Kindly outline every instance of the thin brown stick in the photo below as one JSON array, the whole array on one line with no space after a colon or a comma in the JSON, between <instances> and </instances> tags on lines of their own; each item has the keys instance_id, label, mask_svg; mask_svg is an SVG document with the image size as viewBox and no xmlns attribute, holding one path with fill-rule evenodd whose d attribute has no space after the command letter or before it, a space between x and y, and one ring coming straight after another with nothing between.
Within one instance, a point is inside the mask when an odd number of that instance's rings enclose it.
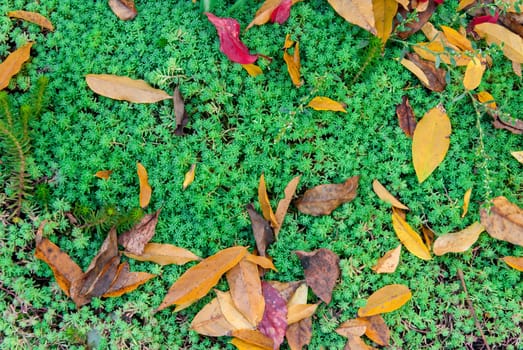
<instances>
[{"instance_id":1,"label":"thin brown stick","mask_svg":"<svg viewBox=\"0 0 523 350\"><path fill-rule=\"evenodd\" d=\"M475 323L475 324L481 335L483 341L487 350L491 350L491 349L487 341L484 333L481 327L481 325L477 317L473 304L471 300L465 283L463 271L460 269L458 269L457 272L459 278L465 294L468 307L474 319Z\"/></svg>"}]
</instances>

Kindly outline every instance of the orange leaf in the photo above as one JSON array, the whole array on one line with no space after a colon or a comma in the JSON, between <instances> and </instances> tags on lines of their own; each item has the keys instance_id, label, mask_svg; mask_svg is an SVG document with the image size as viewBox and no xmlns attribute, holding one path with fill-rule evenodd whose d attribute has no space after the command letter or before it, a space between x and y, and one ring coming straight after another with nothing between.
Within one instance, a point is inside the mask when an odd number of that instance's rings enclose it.
<instances>
[{"instance_id":1,"label":"orange leaf","mask_svg":"<svg viewBox=\"0 0 523 350\"><path fill-rule=\"evenodd\" d=\"M358 312L358 316L362 317L375 315L393 311L404 305L412 296L411 292L407 286L399 284L390 284L376 291L368 298L366 306L359 309Z\"/></svg>"},{"instance_id":2,"label":"orange leaf","mask_svg":"<svg viewBox=\"0 0 523 350\"><path fill-rule=\"evenodd\" d=\"M508 256L501 259L506 263L506 264L515 269L519 271L523 271L523 257Z\"/></svg>"},{"instance_id":3,"label":"orange leaf","mask_svg":"<svg viewBox=\"0 0 523 350\"><path fill-rule=\"evenodd\" d=\"M375 35L377 34L372 4L372 0L328 0L329 3L338 14L351 24L357 25Z\"/></svg>"},{"instance_id":4,"label":"orange leaf","mask_svg":"<svg viewBox=\"0 0 523 350\"><path fill-rule=\"evenodd\" d=\"M347 113L346 109L345 111L346 104L335 101L327 97L319 96L315 96L308 104L308 106L316 110L321 111L337 111Z\"/></svg>"},{"instance_id":5,"label":"orange leaf","mask_svg":"<svg viewBox=\"0 0 523 350\"><path fill-rule=\"evenodd\" d=\"M194 181L195 176L195 172L196 164L192 164L189 170L185 175L182 187L183 191L184 190Z\"/></svg>"},{"instance_id":6,"label":"orange leaf","mask_svg":"<svg viewBox=\"0 0 523 350\"><path fill-rule=\"evenodd\" d=\"M487 106L492 109L496 109L497 107L494 97L488 92L486 91L481 91L476 95L478 99L479 102L484 103L488 103Z\"/></svg>"},{"instance_id":7,"label":"orange leaf","mask_svg":"<svg viewBox=\"0 0 523 350\"><path fill-rule=\"evenodd\" d=\"M430 252L426 245L423 242L419 234L415 232L407 222L402 218L399 210L393 207L393 212L392 219L393 227L398 237L401 242L411 253L420 258L424 260L430 260L431 258Z\"/></svg>"},{"instance_id":8,"label":"orange leaf","mask_svg":"<svg viewBox=\"0 0 523 350\"><path fill-rule=\"evenodd\" d=\"M255 17L247 27L246 30L250 28L255 25L262 25L268 22L272 13L279 5L281 1L282 0L266 0L262 5L257 11L255 15Z\"/></svg>"},{"instance_id":9,"label":"orange leaf","mask_svg":"<svg viewBox=\"0 0 523 350\"><path fill-rule=\"evenodd\" d=\"M147 172L145 168L142 164L138 162L137 165L137 172L139 180L140 188L140 192L139 199L140 207L144 208L148 206L149 204L152 192L152 189L148 181L148 176Z\"/></svg>"},{"instance_id":10,"label":"orange leaf","mask_svg":"<svg viewBox=\"0 0 523 350\"><path fill-rule=\"evenodd\" d=\"M156 276L156 275L144 272L129 272L129 264L126 262L119 265L115 278L108 290L101 296L106 297L117 297L130 292L134 290L139 286L145 283L149 280Z\"/></svg>"},{"instance_id":11,"label":"orange leaf","mask_svg":"<svg viewBox=\"0 0 523 350\"><path fill-rule=\"evenodd\" d=\"M172 99L172 96L161 90L153 88L143 80L135 80L128 77L104 74L89 74L85 76L87 84L91 90L100 95L114 99L138 103L153 103L168 99Z\"/></svg>"},{"instance_id":12,"label":"orange leaf","mask_svg":"<svg viewBox=\"0 0 523 350\"><path fill-rule=\"evenodd\" d=\"M54 28L51 22L47 18L42 15L38 13L18 10L19 11L12 11L7 13L8 17L21 19L38 25L43 28L47 29L50 31L54 31Z\"/></svg>"},{"instance_id":13,"label":"orange leaf","mask_svg":"<svg viewBox=\"0 0 523 350\"><path fill-rule=\"evenodd\" d=\"M240 330L232 330L231 336L262 349L268 350L272 350L274 346L274 343L272 339L266 336L257 330L251 330L244 329Z\"/></svg>"},{"instance_id":14,"label":"orange leaf","mask_svg":"<svg viewBox=\"0 0 523 350\"><path fill-rule=\"evenodd\" d=\"M261 347L238 338L233 338L230 343L235 346L238 350L269 350L274 348L269 348Z\"/></svg>"},{"instance_id":15,"label":"orange leaf","mask_svg":"<svg viewBox=\"0 0 523 350\"><path fill-rule=\"evenodd\" d=\"M455 253L465 252L467 250L476 242L480 235L486 228L478 222L476 222L461 231L440 236L435 240L433 247L433 251L436 255L440 256L450 252Z\"/></svg>"},{"instance_id":16,"label":"orange leaf","mask_svg":"<svg viewBox=\"0 0 523 350\"><path fill-rule=\"evenodd\" d=\"M97 171L94 176L95 176L101 179L107 180L113 172L112 170L100 170L102 171Z\"/></svg>"},{"instance_id":17,"label":"orange leaf","mask_svg":"<svg viewBox=\"0 0 523 350\"><path fill-rule=\"evenodd\" d=\"M372 315L374 316L356 318L363 322L366 326L365 335L374 342L382 346L389 346L390 338L390 331L381 315Z\"/></svg>"},{"instance_id":18,"label":"orange leaf","mask_svg":"<svg viewBox=\"0 0 523 350\"><path fill-rule=\"evenodd\" d=\"M29 42L10 54L0 65L0 90L2 90L8 86L11 78L19 72L22 66L30 57L30 49L34 42Z\"/></svg>"},{"instance_id":19,"label":"orange leaf","mask_svg":"<svg viewBox=\"0 0 523 350\"><path fill-rule=\"evenodd\" d=\"M464 201L463 206L463 211L461 217L464 218L468 211L470 201L472 190L472 188L469 188L465 193L463 201Z\"/></svg>"},{"instance_id":20,"label":"orange leaf","mask_svg":"<svg viewBox=\"0 0 523 350\"><path fill-rule=\"evenodd\" d=\"M301 176L297 176L292 179L287 185L284 191L284 198L278 202L278 206L276 210L275 216L278 223L278 226L274 230L274 234L276 238L283 224L285 216L287 212L289 206L296 191L297 186L300 180Z\"/></svg>"},{"instance_id":21,"label":"orange leaf","mask_svg":"<svg viewBox=\"0 0 523 350\"><path fill-rule=\"evenodd\" d=\"M454 45L461 50L466 51L473 51L473 48L471 42L463 35L454 29L447 26L442 25L441 28L445 36L450 44Z\"/></svg>"},{"instance_id":22,"label":"orange leaf","mask_svg":"<svg viewBox=\"0 0 523 350\"><path fill-rule=\"evenodd\" d=\"M259 75L263 74L263 73L262 69L258 66L254 64L242 64L242 67L247 71L250 76L255 77Z\"/></svg>"},{"instance_id":23,"label":"orange leaf","mask_svg":"<svg viewBox=\"0 0 523 350\"><path fill-rule=\"evenodd\" d=\"M263 173L260 177L258 189L258 198L262 210L263 216L266 220L270 222L273 228L279 226L278 222L273 212L269 199L267 192L265 181Z\"/></svg>"},{"instance_id":24,"label":"orange leaf","mask_svg":"<svg viewBox=\"0 0 523 350\"><path fill-rule=\"evenodd\" d=\"M470 61L470 57L463 54L454 54L451 56L446 49L446 47L439 41L433 41L428 43L426 42L418 43L413 46L414 51L421 57L426 60L433 62L435 62L439 59L446 64L451 65L462 66L466 66Z\"/></svg>"},{"instance_id":25,"label":"orange leaf","mask_svg":"<svg viewBox=\"0 0 523 350\"><path fill-rule=\"evenodd\" d=\"M295 323L312 316L316 311L318 304L298 304L289 306L287 316L287 324L289 325Z\"/></svg>"},{"instance_id":26,"label":"orange leaf","mask_svg":"<svg viewBox=\"0 0 523 350\"><path fill-rule=\"evenodd\" d=\"M292 56L287 52L288 48L285 48L283 58L287 65L287 69L292 81L294 85L298 88L303 85L303 80L301 79L300 70L301 66L299 50L299 44L297 41L294 45L294 52ZM288 33L285 42L286 47L290 36Z\"/></svg>"},{"instance_id":27,"label":"orange leaf","mask_svg":"<svg viewBox=\"0 0 523 350\"><path fill-rule=\"evenodd\" d=\"M267 257L250 254L247 254L245 258L246 260L255 264L265 269L271 269L275 271L277 271L277 270L272 261Z\"/></svg>"},{"instance_id":28,"label":"orange leaf","mask_svg":"<svg viewBox=\"0 0 523 350\"><path fill-rule=\"evenodd\" d=\"M380 38L385 45L392 31L393 27L393 21L398 9L398 2L395 0L373 0L372 3L373 10L375 21L376 36Z\"/></svg>"},{"instance_id":29,"label":"orange leaf","mask_svg":"<svg viewBox=\"0 0 523 350\"><path fill-rule=\"evenodd\" d=\"M171 264L182 265L188 262L200 260L202 259L188 250L169 244L149 243L144 246L143 254L138 255L123 251L125 252L123 254L130 258L140 261L150 261L163 266Z\"/></svg>"},{"instance_id":30,"label":"orange leaf","mask_svg":"<svg viewBox=\"0 0 523 350\"><path fill-rule=\"evenodd\" d=\"M214 298L213 300L203 307L193 319L191 323L191 329L202 335L213 336L215 337L229 335L234 328L225 318L220 308L219 302L217 298Z\"/></svg>"},{"instance_id":31,"label":"orange leaf","mask_svg":"<svg viewBox=\"0 0 523 350\"><path fill-rule=\"evenodd\" d=\"M396 248L389 251L382 257L378 260L377 264L371 269L378 273L393 273L396 269L399 263L401 251L401 244Z\"/></svg>"},{"instance_id":32,"label":"orange leaf","mask_svg":"<svg viewBox=\"0 0 523 350\"><path fill-rule=\"evenodd\" d=\"M392 206L400 209L409 210L409 208L403 204L392 195L378 180L374 180L372 184L373 188L374 191L379 198L387 203L391 204Z\"/></svg>"}]
</instances>

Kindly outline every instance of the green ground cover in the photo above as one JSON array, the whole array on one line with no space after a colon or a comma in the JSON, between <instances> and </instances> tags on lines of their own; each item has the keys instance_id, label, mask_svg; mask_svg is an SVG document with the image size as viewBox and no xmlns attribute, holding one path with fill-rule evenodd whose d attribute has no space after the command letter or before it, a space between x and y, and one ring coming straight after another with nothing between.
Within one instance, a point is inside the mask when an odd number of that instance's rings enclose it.
<instances>
[{"instance_id":1,"label":"green ground cover","mask_svg":"<svg viewBox=\"0 0 523 350\"><path fill-rule=\"evenodd\" d=\"M371 184L376 178L411 208L407 220L415 227L427 222L437 234L459 231L479 219L479 207L500 194L522 207L523 203L523 168L509 153L523 148L521 136L493 128L489 115L477 116L463 89L457 71L444 93L428 92L398 61L405 47L392 41L354 84L350 83L369 53L370 34L342 20L325 1L311 0L294 5L287 24L255 27L240 36L251 50L274 58L272 62L259 60L265 74L254 79L220 52L216 30L192 1L137 1L139 15L131 22L117 20L105 1L5 0L0 4L0 58L33 39L32 59L12 81L8 93L16 106L26 101L39 76L48 76L47 105L39 119L32 122L32 151L28 160L29 174L36 183L37 195L26 204L26 214L20 222L0 227L0 347L8 349L101 347L110 348L232 349L228 338L212 339L189 330L191 319L210 297L175 315L170 308L153 315L170 285L186 270L188 266L164 266L130 260L131 269L162 274L133 292L118 298L98 299L80 309L59 289L48 266L34 257L34 233L42 219L50 220L45 233L85 269L106 236L105 228L81 229L73 227L64 214L68 211L86 212L113 208L124 213L138 206L137 160L147 168L154 195L148 212L163 208L153 241L178 245L205 257L232 245L255 246L245 204L257 202L258 177L264 172L274 207L289 179L302 174L298 192L322 183L338 183L353 175L361 175L358 197L325 217L313 217L298 213L292 206L277 241L269 251L279 272L266 277L286 281L304 278L301 265L292 251L328 248L340 256L342 275L330 305L321 304L313 321L312 348L342 349L346 340L333 331L340 323L352 317L372 292L389 283L403 283L413 291L413 299L401 309L383 316L392 331L391 349L461 349L482 345L457 275L458 268L463 270L471 298L489 343L500 348L514 349L523 347L522 275L499 259L505 255L523 256L523 248L482 235L472 250L423 261L404 250L398 270L392 275L375 274L371 269L379 257L399 243L392 229L390 209L373 194ZM443 163L424 183L418 184L411 161L411 142L398 126L394 108L406 93L418 118L441 102L446 108L452 124L451 147ZM144 80L169 92L179 83L190 119L186 136L176 138L172 102L143 105L117 101L96 95L86 85L84 76L89 73L122 75ZM523 103L522 80L513 74L510 62L498 51L492 54L494 66L486 71L480 88L493 93L501 109L517 117ZM286 33L300 41L304 85L298 89L291 85L281 51ZM56 31L43 33L37 26L9 19L4 13L19 9L39 12L53 21ZM258 6L247 3L228 13L233 2L220 1L214 3L213 14L238 18L243 28L250 22ZM431 22L456 28L467 23L464 15L455 12L456 2L449 1L437 9ZM305 106L317 94L347 103L348 114L315 111ZM198 163L195 182L182 192L183 176L192 163ZM463 194L470 187L474 188L468 216L461 218ZM4 156L0 156L0 182L4 188L11 174ZM101 168L115 171L107 182L92 175ZM407 41L423 41L421 33Z\"/></svg>"}]
</instances>

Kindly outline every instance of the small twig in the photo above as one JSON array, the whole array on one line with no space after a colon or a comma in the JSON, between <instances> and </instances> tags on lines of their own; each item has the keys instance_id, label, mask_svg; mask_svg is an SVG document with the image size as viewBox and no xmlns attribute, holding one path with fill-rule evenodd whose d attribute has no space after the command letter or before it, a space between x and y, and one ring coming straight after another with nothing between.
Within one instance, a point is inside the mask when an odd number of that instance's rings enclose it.
<instances>
[{"instance_id":1,"label":"small twig","mask_svg":"<svg viewBox=\"0 0 523 350\"><path fill-rule=\"evenodd\" d=\"M475 324L481 335L483 341L487 350L490 350L490 347L487 341L484 333L481 327L481 325L478 319L472 302L469 295L465 282L463 272L461 269L458 269L457 272L459 278L464 291L468 307L474 319L475 323Z\"/></svg>"}]
</instances>

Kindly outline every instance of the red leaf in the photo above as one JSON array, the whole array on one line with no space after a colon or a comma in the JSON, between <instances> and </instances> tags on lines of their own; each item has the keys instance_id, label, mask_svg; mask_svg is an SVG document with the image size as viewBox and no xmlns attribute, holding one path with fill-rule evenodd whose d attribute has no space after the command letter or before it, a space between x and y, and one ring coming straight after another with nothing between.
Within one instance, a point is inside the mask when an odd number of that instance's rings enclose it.
<instances>
[{"instance_id":1,"label":"red leaf","mask_svg":"<svg viewBox=\"0 0 523 350\"><path fill-rule=\"evenodd\" d=\"M279 5L275 8L271 14L270 19L271 23L277 23L282 24L289 18L290 14L290 10L292 5L292 1L290 0L282 0Z\"/></svg>"},{"instance_id":2,"label":"red leaf","mask_svg":"<svg viewBox=\"0 0 523 350\"><path fill-rule=\"evenodd\" d=\"M496 11L495 15L494 16L490 15L487 15L474 17L467 27L468 32L469 31L473 30L476 25L484 23L497 23L499 16L499 12Z\"/></svg>"},{"instance_id":3,"label":"red leaf","mask_svg":"<svg viewBox=\"0 0 523 350\"><path fill-rule=\"evenodd\" d=\"M263 317L258 326L260 332L272 339L274 343L274 349L278 349L282 342L283 342L287 327L287 305L286 301L279 293L277 289L276 289L267 282L263 281L262 284L262 291L265 301L265 309Z\"/></svg>"},{"instance_id":4,"label":"red leaf","mask_svg":"<svg viewBox=\"0 0 523 350\"><path fill-rule=\"evenodd\" d=\"M220 18L211 13L206 12L209 21L215 26L219 36L220 44L220 49L231 61L243 64L252 64L257 60L258 56L257 54L251 55L248 48L239 40L240 26L237 20L232 18Z\"/></svg>"}]
</instances>

